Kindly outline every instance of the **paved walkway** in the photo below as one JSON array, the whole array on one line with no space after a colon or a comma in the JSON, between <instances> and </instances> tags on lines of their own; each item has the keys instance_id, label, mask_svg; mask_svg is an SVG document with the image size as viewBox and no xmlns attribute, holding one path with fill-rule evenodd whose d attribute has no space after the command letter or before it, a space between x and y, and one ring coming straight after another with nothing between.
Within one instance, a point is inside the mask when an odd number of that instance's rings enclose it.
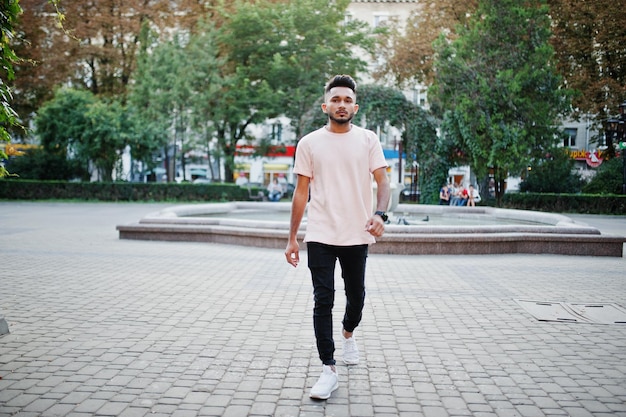
<instances>
[{"instance_id":1,"label":"paved walkway","mask_svg":"<svg viewBox=\"0 0 626 417\"><path fill-rule=\"evenodd\" d=\"M0 416L295 416L626 416L626 324L591 324L536 321L516 300L559 301L574 303L615 303L626 307L626 258L573 257L548 255L408 256L372 255L368 262L368 296L362 326L356 330L363 361L356 366L339 365L340 387L328 401L312 401L307 394L320 373L311 324L311 290L306 262L295 270L285 263L282 251L212 244L118 240L115 225L133 222L165 204L53 203L0 202L0 312L9 324L11 333L0 337ZM342 284L338 278L337 336L343 307ZM623 224L624 218L613 218L614 225ZM584 217L591 225L596 217Z\"/></svg>"}]
</instances>

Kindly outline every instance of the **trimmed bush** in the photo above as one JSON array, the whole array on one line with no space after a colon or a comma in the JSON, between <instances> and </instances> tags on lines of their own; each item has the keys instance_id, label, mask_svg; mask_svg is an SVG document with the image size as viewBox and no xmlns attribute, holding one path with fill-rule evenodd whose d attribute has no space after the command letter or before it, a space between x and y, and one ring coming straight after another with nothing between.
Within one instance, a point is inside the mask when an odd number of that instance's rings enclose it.
<instances>
[{"instance_id":1,"label":"trimmed bush","mask_svg":"<svg viewBox=\"0 0 626 417\"><path fill-rule=\"evenodd\" d=\"M243 201L250 200L250 195L255 195L262 189L252 188L249 193L248 189L234 184L148 183L138 183L116 182L111 183L21 180L0 180L0 198L14 200L70 199L108 201Z\"/></svg>"},{"instance_id":2,"label":"trimmed bush","mask_svg":"<svg viewBox=\"0 0 626 417\"><path fill-rule=\"evenodd\" d=\"M503 198L503 204L504 208L532 210L549 212L570 213L597 214L626 214L626 195L607 195L583 194L531 193L506 193Z\"/></svg>"}]
</instances>

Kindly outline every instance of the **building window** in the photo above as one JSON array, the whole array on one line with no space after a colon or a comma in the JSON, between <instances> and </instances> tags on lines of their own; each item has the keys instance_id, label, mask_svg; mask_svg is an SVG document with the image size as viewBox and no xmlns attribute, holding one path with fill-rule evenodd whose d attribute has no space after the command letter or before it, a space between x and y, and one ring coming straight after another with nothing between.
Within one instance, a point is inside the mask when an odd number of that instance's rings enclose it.
<instances>
[{"instance_id":1,"label":"building window","mask_svg":"<svg viewBox=\"0 0 626 417\"><path fill-rule=\"evenodd\" d=\"M564 147L574 148L576 147L576 143L577 129L575 128L565 128L564 131L563 139L563 143Z\"/></svg>"},{"instance_id":2,"label":"building window","mask_svg":"<svg viewBox=\"0 0 626 417\"><path fill-rule=\"evenodd\" d=\"M272 123L272 128L271 137L273 142L276 143L276 142L281 143L282 141L282 124L278 122L273 124Z\"/></svg>"},{"instance_id":3,"label":"building window","mask_svg":"<svg viewBox=\"0 0 626 417\"><path fill-rule=\"evenodd\" d=\"M389 18L389 15L387 14L377 14L375 15L374 16L374 25L373 25L375 28L381 26L379 25L383 25Z\"/></svg>"}]
</instances>

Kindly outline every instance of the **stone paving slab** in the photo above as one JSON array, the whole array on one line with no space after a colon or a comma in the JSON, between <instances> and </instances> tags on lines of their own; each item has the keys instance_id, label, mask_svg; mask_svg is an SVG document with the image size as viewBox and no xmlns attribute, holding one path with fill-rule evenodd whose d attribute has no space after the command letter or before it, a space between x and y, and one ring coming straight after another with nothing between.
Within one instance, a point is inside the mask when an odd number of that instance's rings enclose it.
<instances>
[{"instance_id":1,"label":"stone paving slab","mask_svg":"<svg viewBox=\"0 0 626 417\"><path fill-rule=\"evenodd\" d=\"M307 396L320 371L311 324L312 298L306 259L296 270L287 265L281 250L211 244L119 240L115 227L167 206L162 204L62 203L0 202L0 222L4 236L0 242L0 312L8 322L10 333L0 337L0 416L43 416L589 416L626 416L626 325L538 322L515 301L520 299L574 303L603 302L626 306L626 259L619 258L542 255L371 255L368 261L367 299L363 322L356 333L363 359L358 366L339 365L340 387L328 401L313 401ZM343 307L342 283L338 272L335 317L338 338Z\"/></svg>"}]
</instances>

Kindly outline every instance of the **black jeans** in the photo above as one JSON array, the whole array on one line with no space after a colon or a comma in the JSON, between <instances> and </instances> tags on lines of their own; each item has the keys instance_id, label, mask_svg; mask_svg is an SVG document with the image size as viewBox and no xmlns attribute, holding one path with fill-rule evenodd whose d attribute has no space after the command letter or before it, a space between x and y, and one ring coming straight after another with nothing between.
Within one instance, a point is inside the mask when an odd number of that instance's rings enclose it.
<instances>
[{"instance_id":1,"label":"black jeans","mask_svg":"<svg viewBox=\"0 0 626 417\"><path fill-rule=\"evenodd\" d=\"M346 307L343 322L343 328L348 332L352 332L357 327L361 320L365 297L365 274L368 245L344 246L335 246L312 242L307 242L308 266L311 272L314 294L314 310L313 314L314 328L319 356L324 365L335 365L332 311L334 304L335 289L334 284L334 276L336 261L338 259L341 267L346 297Z\"/></svg>"}]
</instances>

